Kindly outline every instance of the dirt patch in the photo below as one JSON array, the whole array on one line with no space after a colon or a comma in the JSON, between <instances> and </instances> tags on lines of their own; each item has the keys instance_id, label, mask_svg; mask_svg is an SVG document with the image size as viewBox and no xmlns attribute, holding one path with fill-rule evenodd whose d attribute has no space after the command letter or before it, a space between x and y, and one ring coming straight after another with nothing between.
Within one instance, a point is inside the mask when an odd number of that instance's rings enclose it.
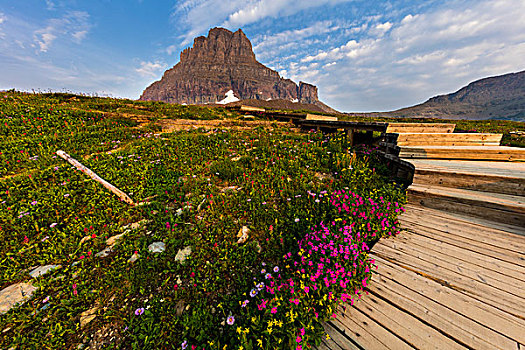
<instances>
[{"instance_id":1,"label":"dirt patch","mask_svg":"<svg viewBox=\"0 0 525 350\"><path fill-rule=\"evenodd\" d=\"M230 120L232 119L206 120L173 119L161 119L156 124L160 126L165 133L169 132L185 130L193 130L201 128L208 130L217 128L221 128L235 130L249 130L258 127L262 127L270 129L274 129L276 127L290 127L292 124L286 122L266 121Z\"/></svg>"}]
</instances>

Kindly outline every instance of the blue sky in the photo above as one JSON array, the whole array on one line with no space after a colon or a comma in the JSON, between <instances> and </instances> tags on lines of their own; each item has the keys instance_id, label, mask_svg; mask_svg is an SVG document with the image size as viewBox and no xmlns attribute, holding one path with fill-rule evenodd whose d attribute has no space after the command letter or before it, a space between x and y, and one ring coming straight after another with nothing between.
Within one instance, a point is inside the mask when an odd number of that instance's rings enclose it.
<instances>
[{"instance_id":1,"label":"blue sky","mask_svg":"<svg viewBox=\"0 0 525 350\"><path fill-rule=\"evenodd\" d=\"M393 1L337 0L181 0L89 0L0 0L0 89L68 91L105 94L117 97L138 98L144 88L161 77L163 72L178 62L180 50L191 45L194 37L206 34L211 27L221 26L234 31L241 27L252 42L257 59L262 63L280 72L281 76L318 85L321 100L340 111L385 111L420 103L435 95L452 92L478 78L525 70L525 0L459 0L423 1L403 0Z\"/></svg>"}]
</instances>

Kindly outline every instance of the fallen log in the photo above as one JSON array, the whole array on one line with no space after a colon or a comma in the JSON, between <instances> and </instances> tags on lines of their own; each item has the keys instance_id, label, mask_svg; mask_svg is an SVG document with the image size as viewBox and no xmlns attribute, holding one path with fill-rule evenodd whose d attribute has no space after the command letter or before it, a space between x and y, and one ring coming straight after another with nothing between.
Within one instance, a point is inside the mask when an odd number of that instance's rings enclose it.
<instances>
[{"instance_id":1,"label":"fallen log","mask_svg":"<svg viewBox=\"0 0 525 350\"><path fill-rule=\"evenodd\" d=\"M87 175L115 194L123 201L131 205L136 205L130 197L125 193L116 187L106 181L100 177L94 172L82 164L65 152L61 150L57 150L56 154L74 166L79 170Z\"/></svg>"}]
</instances>

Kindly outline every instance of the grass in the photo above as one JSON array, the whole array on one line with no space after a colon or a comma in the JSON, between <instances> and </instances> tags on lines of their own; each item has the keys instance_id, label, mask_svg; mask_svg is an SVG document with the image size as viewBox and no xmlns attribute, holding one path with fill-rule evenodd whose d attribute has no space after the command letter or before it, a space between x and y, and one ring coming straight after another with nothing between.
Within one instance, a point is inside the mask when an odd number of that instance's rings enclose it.
<instances>
[{"instance_id":1,"label":"grass","mask_svg":"<svg viewBox=\"0 0 525 350\"><path fill-rule=\"evenodd\" d=\"M108 348L245 348L310 348L325 336L321 321L331 318L338 303L355 301L371 277L373 263L368 254L368 243L399 232L396 219L405 198L403 189L385 177L386 171L369 151L349 150L342 135L328 139L318 133L296 134L286 127L254 128L246 132L218 129L159 133L155 122L163 118L216 119L239 117L225 110L62 94L25 94L11 92L0 94L1 175L0 190L0 289L24 281L39 288L29 301L0 316L0 347L70 349L98 344ZM144 205L131 207L54 155L60 148ZM28 274L32 268L51 264L61 267L33 280ZM95 255L108 247L108 238L123 234L104 258ZM150 251L149 246L162 241L166 249L158 254ZM176 258L191 250L185 262ZM95 317L85 323L88 315Z\"/></svg>"}]
</instances>

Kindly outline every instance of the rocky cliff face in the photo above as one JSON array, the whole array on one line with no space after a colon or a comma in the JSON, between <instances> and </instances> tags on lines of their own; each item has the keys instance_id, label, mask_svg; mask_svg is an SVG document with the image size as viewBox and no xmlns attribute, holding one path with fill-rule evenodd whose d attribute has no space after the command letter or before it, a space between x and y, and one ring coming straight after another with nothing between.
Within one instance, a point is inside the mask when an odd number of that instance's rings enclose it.
<instances>
[{"instance_id":1,"label":"rocky cliff face","mask_svg":"<svg viewBox=\"0 0 525 350\"><path fill-rule=\"evenodd\" d=\"M153 83L142 93L141 100L162 101L172 103L203 104L221 101L229 90L233 90L235 96L241 99L255 99L259 100L276 99L296 100L300 102L315 104L318 100L317 87L302 82L298 85L291 80L281 78L277 72L263 65L256 60L250 41L240 29L234 33L222 28L212 28L207 37L202 36L194 39L193 48L188 48L181 52L179 63L165 72L161 80Z\"/></svg>"}]
</instances>

